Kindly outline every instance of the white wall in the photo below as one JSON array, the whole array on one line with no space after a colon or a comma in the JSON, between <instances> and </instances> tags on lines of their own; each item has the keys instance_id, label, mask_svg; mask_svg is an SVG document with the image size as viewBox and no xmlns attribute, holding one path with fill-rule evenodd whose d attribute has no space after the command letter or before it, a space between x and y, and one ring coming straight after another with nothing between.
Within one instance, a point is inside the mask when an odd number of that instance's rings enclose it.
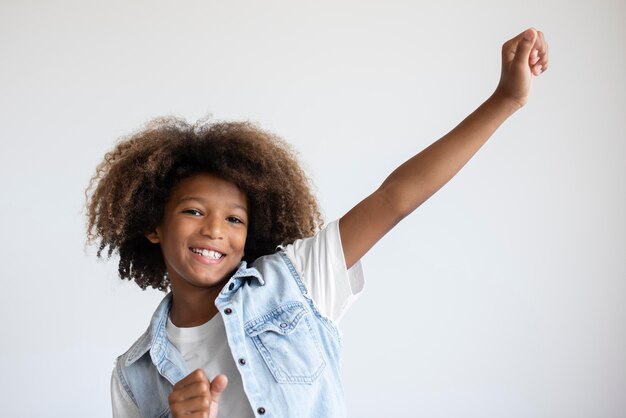
<instances>
[{"instance_id":1,"label":"white wall","mask_svg":"<svg viewBox=\"0 0 626 418\"><path fill-rule=\"evenodd\" d=\"M395 166L445 133L491 93L498 80L501 43L531 25L545 31L551 47L551 69L535 82L531 102L503 126L460 175L379 243L364 259L368 282L366 291L342 322L345 338L345 382L351 417L532 417L595 418L624 417L626 406L626 193L625 89L626 7L622 0L575 2L562 0L496 1L293 1L10 1L0 2L0 191L0 250L3 272L0 314L3 320L0 390L3 417L109 417L109 384L113 360L143 331L161 295L117 280L115 262L97 262L93 249L84 250L84 191L97 163L117 139L156 115L175 114L194 120L210 112L220 119L251 119L294 143L316 184L327 219L337 218L377 186Z\"/></svg>"}]
</instances>

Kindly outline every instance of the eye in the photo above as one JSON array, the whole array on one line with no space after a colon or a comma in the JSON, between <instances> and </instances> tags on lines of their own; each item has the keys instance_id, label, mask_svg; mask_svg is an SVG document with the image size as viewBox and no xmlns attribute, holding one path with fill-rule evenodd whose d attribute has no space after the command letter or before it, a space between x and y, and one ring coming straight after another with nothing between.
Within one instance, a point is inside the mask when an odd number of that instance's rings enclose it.
<instances>
[{"instance_id":1,"label":"eye","mask_svg":"<svg viewBox=\"0 0 626 418\"><path fill-rule=\"evenodd\" d=\"M195 216L202 216L202 214L199 210L195 209L186 209L182 211L182 213L189 214Z\"/></svg>"},{"instance_id":2,"label":"eye","mask_svg":"<svg viewBox=\"0 0 626 418\"><path fill-rule=\"evenodd\" d=\"M225 219L229 222L241 224L245 223L239 218L234 216L230 216Z\"/></svg>"}]
</instances>

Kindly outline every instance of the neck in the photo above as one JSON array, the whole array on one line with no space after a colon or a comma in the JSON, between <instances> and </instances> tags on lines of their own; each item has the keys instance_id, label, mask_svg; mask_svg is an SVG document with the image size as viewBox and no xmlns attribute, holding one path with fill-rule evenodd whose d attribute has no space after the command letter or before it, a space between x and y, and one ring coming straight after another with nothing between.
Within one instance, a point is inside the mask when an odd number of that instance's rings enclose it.
<instances>
[{"instance_id":1,"label":"neck","mask_svg":"<svg viewBox=\"0 0 626 418\"><path fill-rule=\"evenodd\" d=\"M224 281L216 284L210 287L199 288L188 284L172 283L172 303L170 313L170 319L175 326L182 328L198 326L207 322L217 314L217 309L215 305L215 301L227 279Z\"/></svg>"}]
</instances>

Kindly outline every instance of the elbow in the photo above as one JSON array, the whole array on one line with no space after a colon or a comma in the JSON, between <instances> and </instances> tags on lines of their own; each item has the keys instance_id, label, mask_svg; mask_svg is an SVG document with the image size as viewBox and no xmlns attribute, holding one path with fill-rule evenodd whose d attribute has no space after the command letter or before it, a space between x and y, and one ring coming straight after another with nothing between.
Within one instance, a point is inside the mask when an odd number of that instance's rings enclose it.
<instances>
[{"instance_id":1,"label":"elbow","mask_svg":"<svg viewBox=\"0 0 626 418\"><path fill-rule=\"evenodd\" d=\"M419 205L404 196L400 193L397 193L391 185L383 185L378 189L377 194L379 194L381 201L385 207L386 211L394 220L394 225L398 223L414 211Z\"/></svg>"}]
</instances>

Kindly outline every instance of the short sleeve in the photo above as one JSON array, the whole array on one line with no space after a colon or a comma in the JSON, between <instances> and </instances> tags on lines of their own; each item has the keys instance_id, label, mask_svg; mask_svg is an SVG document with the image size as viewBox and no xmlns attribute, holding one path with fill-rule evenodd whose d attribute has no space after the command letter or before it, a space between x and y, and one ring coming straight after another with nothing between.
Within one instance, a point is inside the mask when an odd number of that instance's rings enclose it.
<instances>
[{"instance_id":1,"label":"short sleeve","mask_svg":"<svg viewBox=\"0 0 626 418\"><path fill-rule=\"evenodd\" d=\"M123 389L116 370L114 368L111 379L111 390L112 412L113 418L142 418L139 410L133 401L129 397L125 390Z\"/></svg>"},{"instance_id":2,"label":"short sleeve","mask_svg":"<svg viewBox=\"0 0 626 418\"><path fill-rule=\"evenodd\" d=\"M350 269L346 268L339 230L339 221L335 220L312 237L297 240L292 244L285 246L283 250L292 262L320 313L338 324L342 317L363 290L365 284L361 261L356 262Z\"/></svg>"}]
</instances>

